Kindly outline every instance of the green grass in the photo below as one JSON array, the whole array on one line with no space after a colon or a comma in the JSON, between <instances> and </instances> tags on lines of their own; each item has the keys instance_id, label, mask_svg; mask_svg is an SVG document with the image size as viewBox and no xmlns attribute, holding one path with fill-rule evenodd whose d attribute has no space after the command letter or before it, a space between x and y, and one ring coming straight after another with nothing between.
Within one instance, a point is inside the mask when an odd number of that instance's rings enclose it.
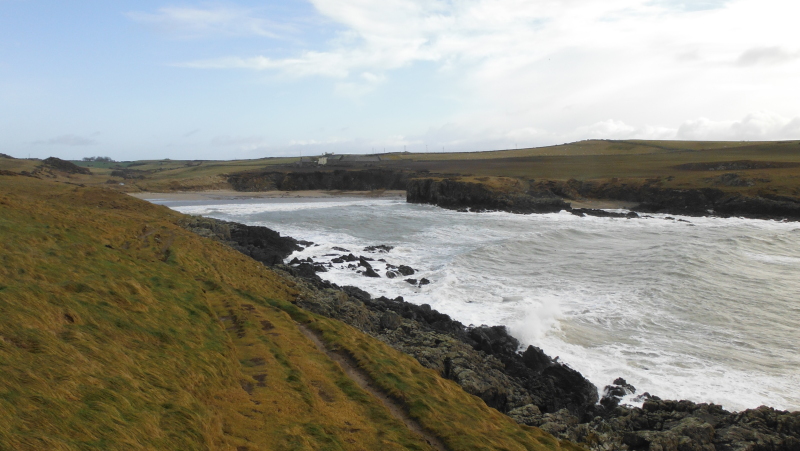
<instances>
[{"instance_id":1,"label":"green grass","mask_svg":"<svg viewBox=\"0 0 800 451\"><path fill-rule=\"evenodd\" d=\"M0 176L0 389L0 449L28 450L203 449L345 449L430 449L383 406L354 383L296 327L298 320L321 332L329 344L350 352L379 386L406 405L413 416L455 450L480 449L575 449L534 428L522 427L403 354L339 322L312 315L290 303L298 294L291 283L253 260L219 244L186 231L176 225L182 215L108 190L79 187L21 177Z\"/></svg>"}]
</instances>

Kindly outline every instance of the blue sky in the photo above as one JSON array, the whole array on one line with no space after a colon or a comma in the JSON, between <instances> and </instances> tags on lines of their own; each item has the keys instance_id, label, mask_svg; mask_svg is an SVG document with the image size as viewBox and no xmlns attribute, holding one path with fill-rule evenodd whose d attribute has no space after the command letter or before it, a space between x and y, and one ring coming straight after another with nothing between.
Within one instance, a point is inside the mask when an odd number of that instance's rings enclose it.
<instances>
[{"instance_id":1,"label":"blue sky","mask_svg":"<svg viewBox=\"0 0 800 451\"><path fill-rule=\"evenodd\" d=\"M800 50L799 3L787 0L487 0L450 1L382 0L244 1L226 2L0 0L0 152L16 156L77 158L100 155L119 159L220 159L317 154L328 151L355 153L407 150L468 151L545 145L594 138L770 140L800 138Z\"/></svg>"}]
</instances>

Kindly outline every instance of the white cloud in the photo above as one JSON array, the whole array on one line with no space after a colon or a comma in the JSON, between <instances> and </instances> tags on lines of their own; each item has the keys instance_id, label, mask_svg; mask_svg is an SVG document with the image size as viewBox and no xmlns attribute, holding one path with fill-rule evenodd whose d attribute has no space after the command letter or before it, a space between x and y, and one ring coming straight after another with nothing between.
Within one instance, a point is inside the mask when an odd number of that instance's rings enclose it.
<instances>
[{"instance_id":1,"label":"white cloud","mask_svg":"<svg viewBox=\"0 0 800 451\"><path fill-rule=\"evenodd\" d=\"M772 47L758 47L749 49L740 55L736 62L740 66L747 66L777 64L788 62L800 58L800 52L789 52L781 47L774 46Z\"/></svg>"},{"instance_id":2,"label":"white cloud","mask_svg":"<svg viewBox=\"0 0 800 451\"><path fill-rule=\"evenodd\" d=\"M786 139L800 139L800 117L787 118L775 113L761 111L749 114L739 120L712 120L705 118L701 118L684 122L677 131L676 138L691 140L763 140Z\"/></svg>"},{"instance_id":3,"label":"white cloud","mask_svg":"<svg viewBox=\"0 0 800 451\"><path fill-rule=\"evenodd\" d=\"M267 70L278 70L288 75L295 77L314 75L320 75L340 78L348 75L348 64L342 60L345 56L332 53L306 52L297 58L283 59L273 59L261 56L246 58L232 57L209 60L196 61L176 64L175 66L205 69L238 69Z\"/></svg>"},{"instance_id":4,"label":"white cloud","mask_svg":"<svg viewBox=\"0 0 800 451\"><path fill-rule=\"evenodd\" d=\"M251 9L219 6L212 8L182 7L165 7L158 9L156 13L129 12L126 16L135 21L150 26L160 31L183 38L194 38L224 35L234 36L245 35L254 35L275 38L280 37L279 31L285 31L287 27L283 25L258 17L255 10Z\"/></svg>"},{"instance_id":5,"label":"white cloud","mask_svg":"<svg viewBox=\"0 0 800 451\"><path fill-rule=\"evenodd\" d=\"M433 63L439 74L451 81L446 87L459 106L456 113L441 117L427 131L399 129L410 142L433 142L455 146L502 146L544 144L587 138L775 139L798 136L792 119L800 114L800 91L796 87L800 72L796 19L800 14L800 4L784 0L536 0L388 0L377 2L362 0L310 0L321 15L345 29L330 40L285 57L268 54L227 56L211 60L183 62L181 66L204 69L246 69L277 73L297 83L309 76L334 78L333 90L339 97L360 99L377 90L390 91L394 85L392 70L411 69L420 62ZM247 12L235 19L175 19L174 11L158 10L166 23L189 23L197 29L220 28L253 15ZM361 140L382 140L374 136L362 136ZM419 87L420 96L426 95L424 86Z\"/></svg>"}]
</instances>

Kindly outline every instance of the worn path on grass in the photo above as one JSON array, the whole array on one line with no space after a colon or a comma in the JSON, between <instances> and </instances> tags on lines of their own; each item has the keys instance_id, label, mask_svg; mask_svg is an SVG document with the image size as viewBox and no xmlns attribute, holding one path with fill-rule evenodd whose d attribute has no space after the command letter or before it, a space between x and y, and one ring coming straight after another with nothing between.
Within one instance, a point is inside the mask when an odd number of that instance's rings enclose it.
<instances>
[{"instance_id":1,"label":"worn path on grass","mask_svg":"<svg viewBox=\"0 0 800 451\"><path fill-rule=\"evenodd\" d=\"M371 381L367 374L362 371L352 359L345 355L328 349L320 338L310 329L304 325L298 323L298 327L303 334L312 341L317 348L328 356L332 360L339 364L347 376L357 383L361 388L379 400L389 411L393 416L404 423L408 429L422 437L429 445L440 451L447 451L447 448L439 438L425 430L420 424L406 413L402 405L392 399L372 385Z\"/></svg>"}]
</instances>

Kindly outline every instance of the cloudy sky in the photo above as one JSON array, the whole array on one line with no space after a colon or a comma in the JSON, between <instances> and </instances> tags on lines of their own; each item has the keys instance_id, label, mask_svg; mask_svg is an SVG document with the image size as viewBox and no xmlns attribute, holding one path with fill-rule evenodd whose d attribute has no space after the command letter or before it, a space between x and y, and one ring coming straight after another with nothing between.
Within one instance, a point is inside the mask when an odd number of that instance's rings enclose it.
<instances>
[{"instance_id":1,"label":"cloudy sky","mask_svg":"<svg viewBox=\"0 0 800 451\"><path fill-rule=\"evenodd\" d=\"M214 1L0 0L0 152L17 156L77 158L100 155L119 159L168 158L219 159L318 154L325 151L358 153L392 151L471 151L547 145L591 138L734 140L800 139L800 2L793 0L335 0Z\"/></svg>"}]
</instances>

